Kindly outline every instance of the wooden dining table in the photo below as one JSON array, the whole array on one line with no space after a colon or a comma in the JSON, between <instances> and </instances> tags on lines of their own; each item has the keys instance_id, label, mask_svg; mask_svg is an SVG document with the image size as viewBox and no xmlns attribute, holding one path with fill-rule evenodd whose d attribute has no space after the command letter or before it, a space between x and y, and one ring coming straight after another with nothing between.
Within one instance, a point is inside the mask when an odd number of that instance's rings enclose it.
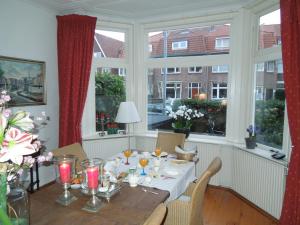
<instances>
[{"instance_id":1,"label":"wooden dining table","mask_svg":"<svg viewBox=\"0 0 300 225\"><path fill-rule=\"evenodd\" d=\"M42 188L29 196L30 206L30 224L33 225L109 225L142 225L158 205L166 200L169 196L170 192L152 188L140 186L134 188L124 183L119 193L112 197L109 203L106 203L97 213L93 213L82 210L82 208L91 197L83 194L78 190L70 190L78 199L68 206L62 206L55 201L57 198L63 191L62 187L58 183L53 183ZM150 191L155 192L156 194L149 192Z\"/></svg>"}]
</instances>

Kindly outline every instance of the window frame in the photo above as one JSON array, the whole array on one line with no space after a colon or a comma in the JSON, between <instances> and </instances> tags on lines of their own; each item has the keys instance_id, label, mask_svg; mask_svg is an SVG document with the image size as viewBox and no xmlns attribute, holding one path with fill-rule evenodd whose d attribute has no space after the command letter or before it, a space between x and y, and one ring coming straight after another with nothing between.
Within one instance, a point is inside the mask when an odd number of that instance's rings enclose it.
<instances>
[{"instance_id":1,"label":"window frame","mask_svg":"<svg viewBox=\"0 0 300 225\"><path fill-rule=\"evenodd\" d=\"M229 49L230 47L230 37L217 37L215 40L215 49L218 50ZM228 40L228 46L225 46L224 44L224 40ZM223 44L219 45L218 45L218 41L219 41Z\"/></svg>"},{"instance_id":2,"label":"window frame","mask_svg":"<svg viewBox=\"0 0 300 225\"><path fill-rule=\"evenodd\" d=\"M211 68L211 72L214 74L220 74L218 73L227 74L229 71L229 65L213 65ZM223 70L223 71L219 69L222 68L224 66L228 67L227 68L227 70ZM213 69L215 68L219 68L217 70Z\"/></svg>"},{"instance_id":3,"label":"window frame","mask_svg":"<svg viewBox=\"0 0 300 225\"><path fill-rule=\"evenodd\" d=\"M167 70L167 74L180 74L181 72L181 67L168 67ZM163 76L165 68L161 68L161 73ZM168 70L170 69L174 69L174 72L169 72Z\"/></svg>"},{"instance_id":4,"label":"window frame","mask_svg":"<svg viewBox=\"0 0 300 225\"><path fill-rule=\"evenodd\" d=\"M184 40L180 41L173 41L172 44L172 49L173 51L180 50L184 50L188 48L188 42L187 40ZM178 44L178 47L175 47L175 44ZM183 47L182 44L182 43L184 43Z\"/></svg>"},{"instance_id":5,"label":"window frame","mask_svg":"<svg viewBox=\"0 0 300 225\"><path fill-rule=\"evenodd\" d=\"M192 99L193 96L192 95L193 89L197 89L198 95L201 93L202 83L200 82L189 82L188 85L188 98L191 99ZM197 84L197 87L193 87L193 84Z\"/></svg>"},{"instance_id":6,"label":"window frame","mask_svg":"<svg viewBox=\"0 0 300 225\"><path fill-rule=\"evenodd\" d=\"M188 73L191 74L203 73L203 67L201 66L195 66L193 67L188 67ZM198 72L196 68L200 68L200 69ZM192 68L193 68L193 70L189 70Z\"/></svg>"},{"instance_id":7,"label":"window frame","mask_svg":"<svg viewBox=\"0 0 300 225\"><path fill-rule=\"evenodd\" d=\"M211 99L214 100L223 100L228 99L228 83L222 82L223 83L212 81L211 84ZM220 98L220 90L226 90L226 98ZM213 95L213 91L216 90L217 92L217 97L214 98ZM220 83L221 84L224 83L226 84L226 87L220 87ZM215 84L217 84L217 87L212 86Z\"/></svg>"},{"instance_id":8,"label":"window frame","mask_svg":"<svg viewBox=\"0 0 300 225\"><path fill-rule=\"evenodd\" d=\"M89 79L89 83L86 101L84 109L82 121L81 125L83 138L88 137L96 135L100 132L96 132L96 116L95 93L95 78L94 74L97 72L97 68L101 67L116 68L125 68L127 75L125 80L126 84L126 99L129 100L133 98L132 89L128 87L133 84L133 76L129 76L129 74L132 74L133 68L133 60L132 56L133 50L133 39L132 41L133 33L133 25L128 23L120 23L103 20L102 19L101 23L97 22L95 30L102 30L118 32L124 32L125 36L124 51L125 51L124 58L104 58L106 57L98 58L92 58L91 74L91 78Z\"/></svg>"}]
</instances>

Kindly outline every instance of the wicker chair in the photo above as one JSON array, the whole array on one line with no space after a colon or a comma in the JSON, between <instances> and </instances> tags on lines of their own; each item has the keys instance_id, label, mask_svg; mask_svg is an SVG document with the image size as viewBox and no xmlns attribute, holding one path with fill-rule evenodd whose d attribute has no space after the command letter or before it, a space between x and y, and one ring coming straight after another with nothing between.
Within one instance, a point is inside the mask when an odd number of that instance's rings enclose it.
<instances>
[{"instance_id":1,"label":"wicker chair","mask_svg":"<svg viewBox=\"0 0 300 225\"><path fill-rule=\"evenodd\" d=\"M73 143L75 144L68 145L60 148L58 148L52 151L54 156L66 155L71 154L69 155L73 155L77 158L76 163L76 170L77 172L82 170L81 167L80 163L84 160L87 159L87 156L82 147L81 144L77 143Z\"/></svg>"},{"instance_id":2,"label":"wicker chair","mask_svg":"<svg viewBox=\"0 0 300 225\"><path fill-rule=\"evenodd\" d=\"M185 193L185 195L176 200L172 201L167 205L168 213L166 218L165 225L203 225L202 210L205 191L210 178L214 175L221 169L222 163L221 159L217 157L214 159L206 170L197 181L197 182L190 185Z\"/></svg>"},{"instance_id":3,"label":"wicker chair","mask_svg":"<svg viewBox=\"0 0 300 225\"><path fill-rule=\"evenodd\" d=\"M182 149L184 147L185 139L185 134L179 133L162 132L158 132L157 142L156 143L156 147L160 147L162 151L173 154L175 153L175 146L181 146Z\"/></svg>"},{"instance_id":4,"label":"wicker chair","mask_svg":"<svg viewBox=\"0 0 300 225\"><path fill-rule=\"evenodd\" d=\"M156 208L148 218L143 225L161 225L165 217L166 211L166 207L163 203L159 205Z\"/></svg>"}]
</instances>

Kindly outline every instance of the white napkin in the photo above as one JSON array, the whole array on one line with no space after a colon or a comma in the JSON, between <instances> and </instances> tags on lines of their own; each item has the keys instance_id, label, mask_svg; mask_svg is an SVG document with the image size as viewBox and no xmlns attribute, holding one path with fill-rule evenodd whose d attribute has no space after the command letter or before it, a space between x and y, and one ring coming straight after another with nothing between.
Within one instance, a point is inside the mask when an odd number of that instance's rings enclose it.
<instances>
[{"instance_id":1,"label":"white napkin","mask_svg":"<svg viewBox=\"0 0 300 225\"><path fill-rule=\"evenodd\" d=\"M196 146L192 148L188 149L183 149L177 146L175 148L175 152L183 154L187 154L196 153L197 149L197 147Z\"/></svg>"}]
</instances>

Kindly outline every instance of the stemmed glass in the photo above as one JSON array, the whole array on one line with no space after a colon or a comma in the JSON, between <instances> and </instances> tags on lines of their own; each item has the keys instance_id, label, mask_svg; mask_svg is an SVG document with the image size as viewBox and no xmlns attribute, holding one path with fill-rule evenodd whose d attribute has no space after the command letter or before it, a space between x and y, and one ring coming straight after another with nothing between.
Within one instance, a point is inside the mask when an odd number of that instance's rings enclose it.
<instances>
[{"instance_id":1,"label":"stemmed glass","mask_svg":"<svg viewBox=\"0 0 300 225\"><path fill-rule=\"evenodd\" d=\"M148 164L149 160L146 158L140 158L139 162L143 169L141 174L142 176L146 176L148 174L146 174L144 169Z\"/></svg>"},{"instance_id":2,"label":"stemmed glass","mask_svg":"<svg viewBox=\"0 0 300 225\"><path fill-rule=\"evenodd\" d=\"M123 153L127 160L126 161L125 165L129 165L131 163L128 162L128 158L131 156L132 152L132 150L128 149L124 151L123 152Z\"/></svg>"},{"instance_id":3,"label":"stemmed glass","mask_svg":"<svg viewBox=\"0 0 300 225\"><path fill-rule=\"evenodd\" d=\"M90 159L85 161L82 165L84 171L86 171L85 176L86 174L87 185L90 190L90 192L92 195L92 197L86 204L82 209L91 212L98 212L100 208L101 208L103 204L101 200L96 196L97 190L98 192L99 178L99 172L101 164L101 161L98 159Z\"/></svg>"},{"instance_id":4,"label":"stemmed glass","mask_svg":"<svg viewBox=\"0 0 300 225\"><path fill-rule=\"evenodd\" d=\"M78 199L67 190L70 188L71 181L74 175L75 161L76 159L74 155L63 155L61 156L57 156L53 158L53 161L55 165L56 177L57 182L62 184L64 189L64 192L60 195L56 201L57 202L62 205L66 206L73 202L74 201Z\"/></svg>"},{"instance_id":5,"label":"stemmed glass","mask_svg":"<svg viewBox=\"0 0 300 225\"><path fill-rule=\"evenodd\" d=\"M157 157L160 157L161 153L161 148L159 147L157 147L154 152Z\"/></svg>"}]
</instances>

